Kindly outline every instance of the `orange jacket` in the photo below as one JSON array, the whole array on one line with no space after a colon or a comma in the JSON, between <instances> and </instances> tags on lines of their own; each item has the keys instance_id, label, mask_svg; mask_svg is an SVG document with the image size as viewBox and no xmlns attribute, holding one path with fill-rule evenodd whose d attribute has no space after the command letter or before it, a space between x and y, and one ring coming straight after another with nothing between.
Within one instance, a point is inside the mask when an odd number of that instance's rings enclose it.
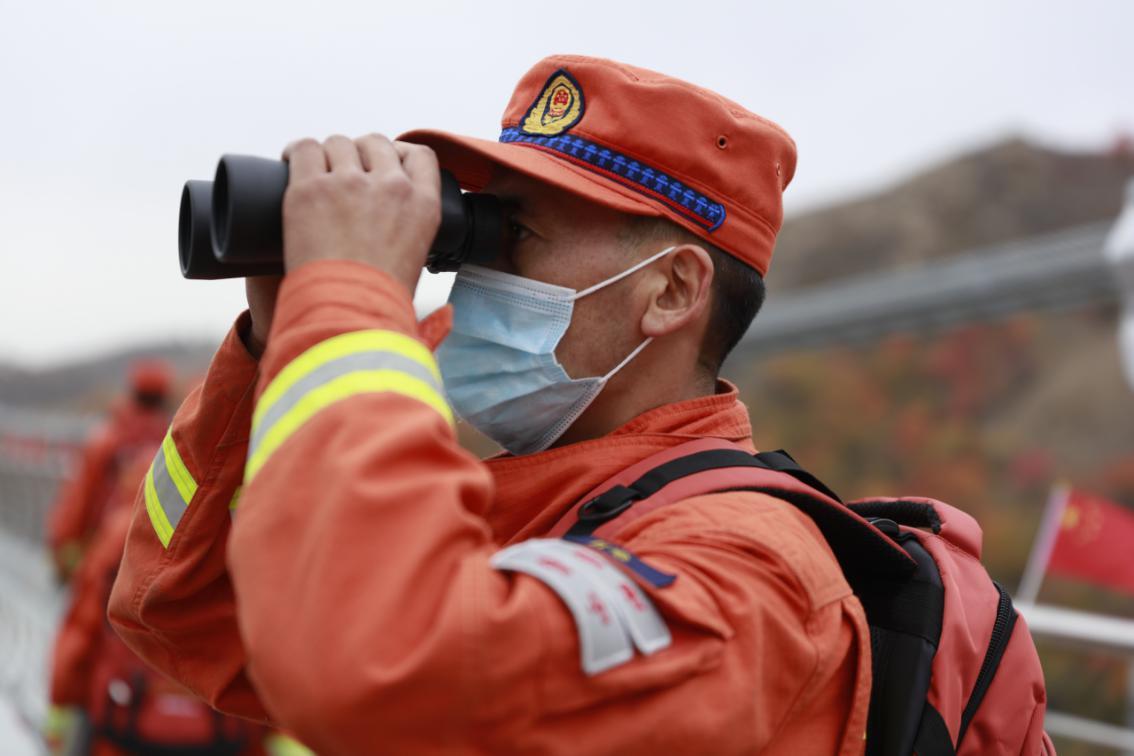
<instances>
[{"instance_id":1,"label":"orange jacket","mask_svg":"<svg viewBox=\"0 0 1134 756\"><path fill-rule=\"evenodd\" d=\"M275 720L321 754L385 752L412 753L861 753L869 694L869 638L865 618L812 521L782 501L753 492L713 493L653 512L626 527L617 540L640 557L677 578L670 587L645 589L673 635L672 646L589 677L581 669L577 623L555 591L534 576L494 569L489 561L502 547L542 535L589 489L648 455L695 437L723 437L751 446L747 412L733 390L648 411L606 437L526 456L478 461L459 447L435 382L430 347L444 334L443 317L416 323L408 293L388 276L357 263L320 261L288 274L280 294L269 347L259 367L242 347L234 328L215 358L203 386L182 405L171 430L177 459L157 460L186 485L173 487L164 476L140 496L110 612L118 630L138 652L225 710ZM233 519L228 515L243 474L247 475Z\"/></svg>"},{"instance_id":2,"label":"orange jacket","mask_svg":"<svg viewBox=\"0 0 1134 756\"><path fill-rule=\"evenodd\" d=\"M100 527L115 490L121 485L120 477L131 460L141 451L161 442L170 417L165 411L145 408L126 400L115 405L108 420L93 432L83 447L73 471L60 490L48 520L48 540L59 575L67 579L73 573L96 530Z\"/></svg>"}]
</instances>

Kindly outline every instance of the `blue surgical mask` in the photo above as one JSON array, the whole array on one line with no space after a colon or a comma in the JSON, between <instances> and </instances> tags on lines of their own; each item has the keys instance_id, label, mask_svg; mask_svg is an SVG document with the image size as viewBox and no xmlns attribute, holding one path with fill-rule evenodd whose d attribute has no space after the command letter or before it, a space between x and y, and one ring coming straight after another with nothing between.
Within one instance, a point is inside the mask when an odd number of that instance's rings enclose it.
<instances>
[{"instance_id":1,"label":"blue surgical mask","mask_svg":"<svg viewBox=\"0 0 1134 756\"><path fill-rule=\"evenodd\" d=\"M514 455L530 454L549 448L580 416L611 379L650 343L649 337L605 375L573 380L558 362L554 352L570 324L575 301L612 284L671 252L672 246L602 282L580 291L472 265L461 266L448 299L454 310L453 330L436 352L450 403L459 416Z\"/></svg>"}]
</instances>

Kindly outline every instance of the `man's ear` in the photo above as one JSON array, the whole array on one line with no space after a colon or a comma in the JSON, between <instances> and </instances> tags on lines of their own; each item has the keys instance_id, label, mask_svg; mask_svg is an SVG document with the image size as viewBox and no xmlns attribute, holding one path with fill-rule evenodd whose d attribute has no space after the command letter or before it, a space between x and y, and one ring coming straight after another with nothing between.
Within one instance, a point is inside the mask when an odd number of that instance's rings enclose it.
<instances>
[{"instance_id":1,"label":"man's ear","mask_svg":"<svg viewBox=\"0 0 1134 756\"><path fill-rule=\"evenodd\" d=\"M640 324L644 335L650 337L661 337L683 329L706 316L710 302L710 294L714 273L712 258L703 247L695 244L683 244L662 259L651 282L650 298Z\"/></svg>"}]
</instances>

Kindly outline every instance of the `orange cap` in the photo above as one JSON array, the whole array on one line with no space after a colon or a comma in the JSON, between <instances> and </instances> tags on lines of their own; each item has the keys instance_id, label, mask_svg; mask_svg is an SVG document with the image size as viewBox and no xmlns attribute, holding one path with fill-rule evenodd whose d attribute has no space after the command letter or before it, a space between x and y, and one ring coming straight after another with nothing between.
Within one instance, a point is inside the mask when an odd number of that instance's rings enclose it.
<instances>
[{"instance_id":1,"label":"orange cap","mask_svg":"<svg viewBox=\"0 0 1134 756\"><path fill-rule=\"evenodd\" d=\"M782 218L782 193L795 172L796 144L781 127L706 89L658 73L600 58L560 55L542 59L521 79L504 113L499 143L426 129L408 132L400 139L430 146L437 153L441 166L453 172L464 188L475 191L484 188L496 165L512 169L624 213L666 217L766 274Z\"/></svg>"},{"instance_id":2,"label":"orange cap","mask_svg":"<svg viewBox=\"0 0 1134 756\"><path fill-rule=\"evenodd\" d=\"M138 360L131 365L129 379L131 388L134 393L140 393L156 395L164 395L170 392L172 380L172 371L169 365L161 360Z\"/></svg>"}]
</instances>

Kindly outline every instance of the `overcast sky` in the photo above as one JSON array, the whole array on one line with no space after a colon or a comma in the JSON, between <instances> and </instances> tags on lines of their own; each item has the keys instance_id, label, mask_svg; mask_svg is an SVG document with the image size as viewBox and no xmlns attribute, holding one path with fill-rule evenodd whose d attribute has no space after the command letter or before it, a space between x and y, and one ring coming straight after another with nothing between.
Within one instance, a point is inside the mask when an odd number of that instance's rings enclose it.
<instances>
[{"instance_id":1,"label":"overcast sky","mask_svg":"<svg viewBox=\"0 0 1134 756\"><path fill-rule=\"evenodd\" d=\"M0 0L0 360L39 366L69 361L132 343L169 338L220 338L243 304L241 283L181 280L176 261L177 202L187 178L210 178L220 153L275 155L292 138L437 127L495 139L501 113L519 76L541 56L562 51L599 55L662 71L710 87L786 127L800 146L799 168L786 197L788 213L887 184L946 156L1017 133L1060 146L1100 149L1122 129L1134 129L1134 4L1126 0L909 2L756 2L433 2L214 2L23 2ZM445 283L433 279L419 293L419 303L443 299Z\"/></svg>"}]
</instances>

